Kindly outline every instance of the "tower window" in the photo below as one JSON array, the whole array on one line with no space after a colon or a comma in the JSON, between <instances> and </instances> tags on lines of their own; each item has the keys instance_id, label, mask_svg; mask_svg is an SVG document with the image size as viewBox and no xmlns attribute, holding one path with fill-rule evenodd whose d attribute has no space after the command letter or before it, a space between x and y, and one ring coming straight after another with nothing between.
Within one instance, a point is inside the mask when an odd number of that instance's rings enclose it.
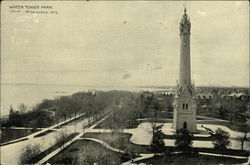
<instances>
[{"instance_id":1,"label":"tower window","mask_svg":"<svg viewBox=\"0 0 250 165\"><path fill-rule=\"evenodd\" d=\"M186 109L188 109L188 104L186 104Z\"/></svg>"},{"instance_id":2,"label":"tower window","mask_svg":"<svg viewBox=\"0 0 250 165\"><path fill-rule=\"evenodd\" d=\"M185 104L183 104L183 109L185 109Z\"/></svg>"}]
</instances>

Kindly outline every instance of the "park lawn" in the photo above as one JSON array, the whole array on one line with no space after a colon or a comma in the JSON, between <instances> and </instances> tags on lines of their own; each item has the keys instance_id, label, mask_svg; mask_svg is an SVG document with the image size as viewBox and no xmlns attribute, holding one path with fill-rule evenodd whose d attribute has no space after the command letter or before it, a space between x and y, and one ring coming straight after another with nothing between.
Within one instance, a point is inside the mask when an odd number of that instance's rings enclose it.
<instances>
[{"instance_id":1,"label":"park lawn","mask_svg":"<svg viewBox=\"0 0 250 165\"><path fill-rule=\"evenodd\" d=\"M140 145L134 144L130 142L130 139L132 135L127 133L86 133L86 134L82 136L88 138L93 138L101 140L107 143L111 146L118 149L123 150L124 150L136 153L151 153L149 149L149 146L145 145Z\"/></svg>"},{"instance_id":2,"label":"park lawn","mask_svg":"<svg viewBox=\"0 0 250 165\"><path fill-rule=\"evenodd\" d=\"M148 165L167 165L165 164L172 165L198 165L217 164L239 164L247 162L247 159L241 159L229 158L212 156L202 155L198 155L188 156L182 155L178 154L180 155L162 156L155 156L155 157L140 161L136 162L137 163L144 163Z\"/></svg>"},{"instance_id":3,"label":"park lawn","mask_svg":"<svg viewBox=\"0 0 250 165\"><path fill-rule=\"evenodd\" d=\"M82 158L79 159L91 160L95 160L98 164L105 165L112 165L112 164L116 165L122 163L121 160L122 154L120 153L114 152L107 149L100 144L99 144L95 142L84 140L77 140L72 144L68 147L52 158L48 161L51 164L71 164L76 160L78 156Z\"/></svg>"},{"instance_id":4,"label":"park lawn","mask_svg":"<svg viewBox=\"0 0 250 165\"><path fill-rule=\"evenodd\" d=\"M20 138L27 136L36 132L37 131L27 130L22 130L6 129L1 129L1 143L2 143L14 140Z\"/></svg>"},{"instance_id":5,"label":"park lawn","mask_svg":"<svg viewBox=\"0 0 250 165\"><path fill-rule=\"evenodd\" d=\"M82 136L88 138L93 138L101 140L107 143L111 146L118 149L132 151L136 153L151 153L150 148L150 146L146 145L140 145L134 144L129 141L132 135L127 133L86 133L86 134ZM229 155L246 156L250 155L249 154L249 152L243 150L228 149L221 151L216 150L212 148L193 148L194 151L199 152L205 152L219 154L221 153ZM166 148L170 151L172 152L177 151L176 147L167 146ZM203 137L200 138L196 137L200 140L210 140ZM207 137L210 138L212 137Z\"/></svg>"},{"instance_id":6,"label":"park lawn","mask_svg":"<svg viewBox=\"0 0 250 165\"><path fill-rule=\"evenodd\" d=\"M112 114L106 119L94 127L94 129L110 129L114 127L114 123L116 127L116 128L123 129L128 129L137 128L139 124L143 123L144 122L151 122L156 119L152 117L154 116L152 109L152 112L148 112L144 114L143 113L143 118L139 118L135 119L128 118L128 119L122 122L122 124L118 124L114 122L114 114ZM173 114L165 111L159 111L157 117L158 115L157 121L161 123L171 123L173 118ZM224 126L228 126L229 128L233 127L232 124L226 122L220 121L215 121L217 120L211 121L206 121L206 119L199 117L197 117L198 123L201 124L221 124ZM123 116L125 115L124 112L117 111L116 114L117 112L116 116Z\"/></svg>"},{"instance_id":7,"label":"park lawn","mask_svg":"<svg viewBox=\"0 0 250 165\"><path fill-rule=\"evenodd\" d=\"M227 127L232 130L235 131L239 131L239 126L237 124L228 122L226 121L216 121L218 120L209 121L203 120L205 121L197 121L198 124L210 124L221 125Z\"/></svg>"}]
</instances>

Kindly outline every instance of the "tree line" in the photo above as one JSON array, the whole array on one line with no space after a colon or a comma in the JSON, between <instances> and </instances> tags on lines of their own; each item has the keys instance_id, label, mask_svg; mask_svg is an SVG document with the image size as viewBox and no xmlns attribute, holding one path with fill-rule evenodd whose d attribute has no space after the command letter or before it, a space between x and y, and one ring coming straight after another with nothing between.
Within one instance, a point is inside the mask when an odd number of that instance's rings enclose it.
<instances>
[{"instance_id":1,"label":"tree line","mask_svg":"<svg viewBox=\"0 0 250 165\"><path fill-rule=\"evenodd\" d=\"M93 92L78 92L70 96L63 96L53 99L45 99L40 103L34 106L32 110L27 112L21 111L21 109L15 110L11 107L10 109L9 116L8 120L2 123L1 127L9 127L13 126L22 127L30 127L34 128L41 127L47 127L52 125L60 121L62 121L81 113L85 113L89 116L95 115L101 112L105 111L106 108L110 106L119 104L122 98L124 98L131 94L130 92L122 91L106 91L108 92L100 91Z\"/></svg>"}]
</instances>

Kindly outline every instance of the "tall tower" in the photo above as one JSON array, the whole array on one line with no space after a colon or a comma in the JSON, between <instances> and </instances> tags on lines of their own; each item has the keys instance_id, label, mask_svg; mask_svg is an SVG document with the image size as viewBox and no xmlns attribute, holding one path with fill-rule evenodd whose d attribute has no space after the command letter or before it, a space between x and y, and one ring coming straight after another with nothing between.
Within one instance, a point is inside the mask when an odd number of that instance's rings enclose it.
<instances>
[{"instance_id":1,"label":"tall tower","mask_svg":"<svg viewBox=\"0 0 250 165\"><path fill-rule=\"evenodd\" d=\"M180 57L179 78L179 84L177 84L174 104L174 108L173 127L176 132L177 129L184 128L191 132L195 132L197 131L196 122L196 110L195 95L195 91L194 87L191 83L191 71L190 64L191 66L190 55L190 37L191 23L189 18L186 12L186 8L185 7L184 12L184 13L181 20L179 29L180 31L180 37L181 41L180 48Z\"/></svg>"}]
</instances>

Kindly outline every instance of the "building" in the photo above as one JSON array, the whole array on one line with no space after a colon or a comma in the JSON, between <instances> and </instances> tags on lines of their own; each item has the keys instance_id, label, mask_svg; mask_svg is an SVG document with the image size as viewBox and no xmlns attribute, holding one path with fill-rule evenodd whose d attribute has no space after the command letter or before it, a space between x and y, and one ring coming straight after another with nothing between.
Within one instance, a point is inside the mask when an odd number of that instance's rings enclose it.
<instances>
[{"instance_id":1,"label":"building","mask_svg":"<svg viewBox=\"0 0 250 165\"><path fill-rule=\"evenodd\" d=\"M200 100L206 100L209 99L207 100L213 99L213 95L210 93L200 93L196 95L196 98Z\"/></svg>"},{"instance_id":2,"label":"building","mask_svg":"<svg viewBox=\"0 0 250 165\"><path fill-rule=\"evenodd\" d=\"M191 23L189 18L186 12L186 8L185 7L184 12L184 13L181 20L179 29L180 31L180 37L181 41L180 48L180 58L179 79L179 84L177 84L174 105L173 130L174 129L175 131L181 128L187 129L191 132L195 132L197 131L196 120L196 111L195 94L195 90L194 85L191 84L191 76L190 55L190 37Z\"/></svg>"}]
</instances>

